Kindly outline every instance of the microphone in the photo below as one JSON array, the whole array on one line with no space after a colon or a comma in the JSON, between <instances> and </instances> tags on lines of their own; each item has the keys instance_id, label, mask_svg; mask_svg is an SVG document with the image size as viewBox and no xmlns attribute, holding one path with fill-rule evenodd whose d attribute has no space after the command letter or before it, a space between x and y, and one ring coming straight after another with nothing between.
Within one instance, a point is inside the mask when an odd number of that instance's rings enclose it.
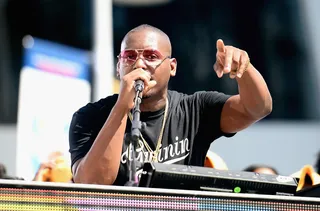
<instances>
[{"instance_id":1,"label":"microphone","mask_svg":"<svg viewBox=\"0 0 320 211\"><path fill-rule=\"evenodd\" d=\"M136 92L142 92L144 89L144 82L140 79L138 80L136 80L135 83L134 87Z\"/></svg>"}]
</instances>

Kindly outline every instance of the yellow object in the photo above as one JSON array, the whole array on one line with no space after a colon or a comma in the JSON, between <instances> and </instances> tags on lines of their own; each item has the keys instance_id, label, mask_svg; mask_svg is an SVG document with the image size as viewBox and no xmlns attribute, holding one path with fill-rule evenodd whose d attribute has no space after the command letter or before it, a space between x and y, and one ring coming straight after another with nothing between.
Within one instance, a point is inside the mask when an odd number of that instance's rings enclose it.
<instances>
[{"instance_id":1,"label":"yellow object","mask_svg":"<svg viewBox=\"0 0 320 211\"><path fill-rule=\"evenodd\" d=\"M320 184L320 175L316 173L311 165L305 165L301 170L291 175L292 177L299 178L299 182L297 187L297 191L299 191L305 188L310 187L314 185Z\"/></svg>"},{"instance_id":2,"label":"yellow object","mask_svg":"<svg viewBox=\"0 0 320 211\"><path fill-rule=\"evenodd\" d=\"M215 153L211 151L208 151L204 162L204 167L214 168L220 170L228 170L228 168L226 164L222 158L218 155Z\"/></svg>"},{"instance_id":3,"label":"yellow object","mask_svg":"<svg viewBox=\"0 0 320 211\"><path fill-rule=\"evenodd\" d=\"M65 160L64 157L60 156L56 158L55 163L55 169L54 167L51 171L51 181L54 182L70 182L72 178L71 168L69 166Z\"/></svg>"}]
</instances>

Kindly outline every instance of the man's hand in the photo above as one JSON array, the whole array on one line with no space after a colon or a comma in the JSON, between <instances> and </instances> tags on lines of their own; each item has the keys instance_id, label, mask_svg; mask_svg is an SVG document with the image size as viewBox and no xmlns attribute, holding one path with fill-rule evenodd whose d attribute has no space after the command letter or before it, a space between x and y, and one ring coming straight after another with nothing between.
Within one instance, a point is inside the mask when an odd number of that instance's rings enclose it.
<instances>
[{"instance_id":1,"label":"man's hand","mask_svg":"<svg viewBox=\"0 0 320 211\"><path fill-rule=\"evenodd\" d=\"M133 108L134 106L135 88L134 90L135 81L141 79L144 83L144 89L143 94L150 90L152 88L156 85L156 81L152 80L150 81L151 77L150 73L140 68L138 68L125 75L121 78L120 85L120 91L118 101L118 103L125 106L129 110Z\"/></svg>"},{"instance_id":2,"label":"man's hand","mask_svg":"<svg viewBox=\"0 0 320 211\"><path fill-rule=\"evenodd\" d=\"M261 75L250 62L247 52L231 46L225 46L222 40L220 39L216 43L217 47L216 62L214 65L214 69L218 77L220 78L225 74L229 74L230 78L237 78L238 90L239 94L231 96L225 103L221 113L220 128L225 133L233 133L238 132L246 128L268 115L272 110L272 99L265 81Z\"/></svg>"},{"instance_id":3,"label":"man's hand","mask_svg":"<svg viewBox=\"0 0 320 211\"><path fill-rule=\"evenodd\" d=\"M45 162L47 163L41 163L39 168L33 180L34 181L38 181L49 182L51 179L51 171L55 166L55 164L50 162Z\"/></svg>"},{"instance_id":4,"label":"man's hand","mask_svg":"<svg viewBox=\"0 0 320 211\"><path fill-rule=\"evenodd\" d=\"M225 74L230 74L230 78L234 78L236 77L241 78L244 73L247 69L250 63L250 60L248 55L247 52L232 46L225 46L223 40L219 39L216 44L217 49L216 58L216 62L214 65L214 69L218 77L220 78Z\"/></svg>"}]
</instances>

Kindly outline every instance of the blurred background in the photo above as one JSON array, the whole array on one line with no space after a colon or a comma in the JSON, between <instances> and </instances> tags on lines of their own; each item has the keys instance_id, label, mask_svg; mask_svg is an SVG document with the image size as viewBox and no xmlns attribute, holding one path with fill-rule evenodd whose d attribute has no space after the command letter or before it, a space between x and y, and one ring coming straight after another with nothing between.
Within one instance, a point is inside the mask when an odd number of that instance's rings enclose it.
<instances>
[{"instance_id":1,"label":"blurred background","mask_svg":"<svg viewBox=\"0 0 320 211\"><path fill-rule=\"evenodd\" d=\"M320 147L320 30L318 9L320 4L319 0L262 0L258 1L216 0L80 0L0 0L0 161L6 165L9 174L31 179L39 165L52 150L62 150L68 157L68 128L73 112L87 103L104 97L117 91L118 83L115 78L116 57L119 52L121 40L128 31L136 26L146 23L160 28L172 39L173 55L178 61L177 76L170 81L170 88L190 94L200 90L216 90L229 94L237 94L237 83L227 77L218 79L212 68L215 61L216 40L220 38L227 44L246 50L255 66L266 80L273 98L273 112L268 117L230 139L222 138L212 144L210 150L220 155L225 161L230 169L239 170L256 163L269 165L277 169L280 174L289 175L299 170L305 164L314 164Z\"/></svg>"}]
</instances>

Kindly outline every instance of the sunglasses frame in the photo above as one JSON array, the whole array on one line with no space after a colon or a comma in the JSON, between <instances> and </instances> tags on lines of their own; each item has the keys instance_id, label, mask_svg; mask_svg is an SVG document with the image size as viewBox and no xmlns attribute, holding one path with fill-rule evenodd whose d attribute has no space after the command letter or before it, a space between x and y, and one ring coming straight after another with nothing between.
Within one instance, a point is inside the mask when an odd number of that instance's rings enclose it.
<instances>
[{"instance_id":1,"label":"sunglasses frame","mask_svg":"<svg viewBox=\"0 0 320 211\"><path fill-rule=\"evenodd\" d=\"M140 57L141 59L140 55L143 55L144 51L152 51L154 52L161 57L163 57L163 55L159 50L155 49L126 49L122 51L121 51L117 57L119 60L120 61L122 60L123 63L127 63L129 66L135 64ZM137 54L137 56L135 60L129 60L129 59L122 56L123 53L129 51L135 51ZM142 59L144 60L147 65L152 66L157 66L161 65L163 61L169 58L170 59L171 57L169 56L167 56L162 59L158 59L158 64L152 65L148 64L150 61L143 57ZM133 64L128 64L131 63ZM128 62L129 61L131 62Z\"/></svg>"}]
</instances>

